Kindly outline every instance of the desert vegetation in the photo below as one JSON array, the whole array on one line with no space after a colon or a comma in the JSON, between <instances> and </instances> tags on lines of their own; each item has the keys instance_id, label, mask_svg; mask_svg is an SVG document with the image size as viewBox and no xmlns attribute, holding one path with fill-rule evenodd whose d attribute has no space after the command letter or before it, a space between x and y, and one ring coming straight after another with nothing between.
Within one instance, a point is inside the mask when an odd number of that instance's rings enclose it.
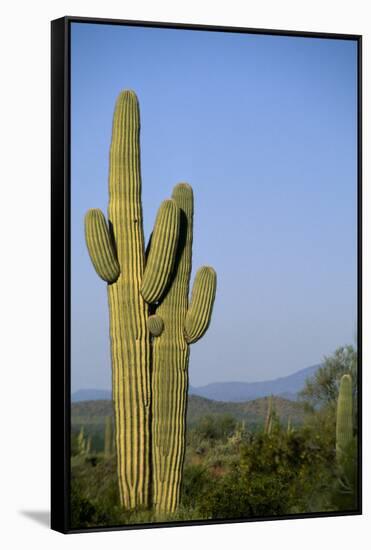
<instances>
[{"instance_id":1,"label":"desert vegetation","mask_svg":"<svg viewBox=\"0 0 371 550\"><path fill-rule=\"evenodd\" d=\"M186 451L179 506L175 512L165 512L152 508L124 509L121 504L117 481L117 468L111 401L95 401L75 403L72 410L71 459L71 522L73 528L153 522L286 516L292 514L347 511L356 510L358 501L357 442L357 353L350 345L337 350L305 385L298 403L272 396L245 403L221 403L193 396L188 401Z\"/></svg>"}]
</instances>

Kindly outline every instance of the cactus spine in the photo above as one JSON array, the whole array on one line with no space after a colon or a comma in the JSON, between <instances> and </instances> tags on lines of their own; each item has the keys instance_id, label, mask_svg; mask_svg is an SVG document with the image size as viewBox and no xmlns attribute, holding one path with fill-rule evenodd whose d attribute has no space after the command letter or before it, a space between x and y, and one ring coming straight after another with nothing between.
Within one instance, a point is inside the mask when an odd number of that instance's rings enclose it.
<instances>
[{"instance_id":1,"label":"cactus spine","mask_svg":"<svg viewBox=\"0 0 371 550\"><path fill-rule=\"evenodd\" d=\"M353 438L353 410L352 387L352 379L350 374L344 374L340 381L338 400L337 404L336 427L336 456L338 461L342 461L343 454Z\"/></svg>"},{"instance_id":2,"label":"cactus spine","mask_svg":"<svg viewBox=\"0 0 371 550\"><path fill-rule=\"evenodd\" d=\"M85 220L85 236L90 257L97 274L108 283L113 395L115 418L115 431L119 486L122 505L129 509L149 506L151 492L157 510L173 512L178 505L185 445L185 419L188 379L189 344L201 338L209 325L216 287L216 276L213 268L203 267L197 272L189 308L188 295L192 248L193 195L190 185L180 184L175 187L172 199L163 202L158 212L147 255L145 255L142 218L139 134L140 122L138 100L133 92L125 91L120 94L115 107L110 154L108 225L101 210L88 210Z\"/></svg>"}]
</instances>

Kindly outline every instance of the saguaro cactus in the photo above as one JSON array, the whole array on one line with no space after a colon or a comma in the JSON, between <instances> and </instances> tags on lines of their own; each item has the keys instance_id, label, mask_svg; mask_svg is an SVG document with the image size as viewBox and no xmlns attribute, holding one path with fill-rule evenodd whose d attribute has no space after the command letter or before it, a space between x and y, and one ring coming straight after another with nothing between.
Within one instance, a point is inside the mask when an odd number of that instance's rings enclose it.
<instances>
[{"instance_id":1,"label":"saguaro cactus","mask_svg":"<svg viewBox=\"0 0 371 550\"><path fill-rule=\"evenodd\" d=\"M87 438L85 438L84 428L83 425L80 429L77 439L78 453L80 455L85 455L87 452Z\"/></svg>"},{"instance_id":2,"label":"saguaro cactus","mask_svg":"<svg viewBox=\"0 0 371 550\"><path fill-rule=\"evenodd\" d=\"M163 321L164 330L153 342L153 379L152 383L153 415L153 429L154 503L157 510L174 512L179 502L182 472L185 448L185 431L188 378L189 345L201 338L209 325L216 288L216 274L212 268L205 266L199 269L195 277L190 304L188 299L191 268L193 232L193 192L189 185L182 183L175 187L172 196L180 210L180 233L175 275L168 292L156 310L156 315Z\"/></svg>"},{"instance_id":3,"label":"saguaro cactus","mask_svg":"<svg viewBox=\"0 0 371 550\"><path fill-rule=\"evenodd\" d=\"M344 374L340 381L338 400L337 404L336 427L336 456L338 461L342 461L343 454L353 438L353 409L352 386L352 378L350 374Z\"/></svg>"},{"instance_id":4,"label":"saguaro cactus","mask_svg":"<svg viewBox=\"0 0 371 550\"><path fill-rule=\"evenodd\" d=\"M108 283L113 391L115 418L119 485L122 504L127 508L144 507L149 505L150 466L150 335L147 327L148 307L140 292L141 282L146 281L151 291L151 299L158 300L166 286L173 267L178 236L179 213L174 201L166 201L161 205L154 230L153 246L160 252L158 257L148 263L145 271L144 241L142 217L139 136L140 126L138 102L134 92L124 91L117 100L114 115L110 156L108 226L102 212L98 210L89 210L85 219L86 242L92 262L99 276Z\"/></svg>"},{"instance_id":5,"label":"saguaro cactus","mask_svg":"<svg viewBox=\"0 0 371 550\"><path fill-rule=\"evenodd\" d=\"M264 432L266 435L270 435L272 431L273 421L274 410L273 405L273 397L271 394L268 399L268 406L267 411L264 428Z\"/></svg>"},{"instance_id":6,"label":"saguaro cactus","mask_svg":"<svg viewBox=\"0 0 371 550\"><path fill-rule=\"evenodd\" d=\"M108 284L113 392L118 473L121 502L125 508L148 507L151 492L157 509L169 511L174 510L179 500L179 490L184 452L185 422L185 409L188 381L188 345L202 336L209 324L215 293L216 276L213 270L207 267L201 268L196 277L190 305L188 309L188 292L191 262L193 200L191 187L184 183L175 187L172 199L164 201L159 209L147 253L145 255L142 218L139 137L139 108L137 99L133 91L123 91L116 102L113 125L110 159L108 225L102 212L98 210L89 210L85 219L85 237L90 256L97 273Z\"/></svg>"},{"instance_id":7,"label":"saguaro cactus","mask_svg":"<svg viewBox=\"0 0 371 550\"><path fill-rule=\"evenodd\" d=\"M111 457L112 453L112 419L110 415L107 415L105 418L104 442L104 456L107 460Z\"/></svg>"},{"instance_id":8,"label":"saguaro cactus","mask_svg":"<svg viewBox=\"0 0 371 550\"><path fill-rule=\"evenodd\" d=\"M86 449L86 454L89 455L92 453L92 436L89 436L87 440Z\"/></svg>"},{"instance_id":9,"label":"saguaro cactus","mask_svg":"<svg viewBox=\"0 0 371 550\"><path fill-rule=\"evenodd\" d=\"M287 435L292 435L294 433L294 429L292 423L291 416L288 417L287 428Z\"/></svg>"}]
</instances>

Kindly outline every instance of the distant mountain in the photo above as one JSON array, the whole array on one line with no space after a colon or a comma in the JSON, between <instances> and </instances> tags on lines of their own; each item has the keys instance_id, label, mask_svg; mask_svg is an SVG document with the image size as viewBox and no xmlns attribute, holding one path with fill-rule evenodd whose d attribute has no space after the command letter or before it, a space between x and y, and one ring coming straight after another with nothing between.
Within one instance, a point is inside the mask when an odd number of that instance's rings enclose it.
<instances>
[{"instance_id":1,"label":"distant mountain","mask_svg":"<svg viewBox=\"0 0 371 550\"><path fill-rule=\"evenodd\" d=\"M225 382L213 383L200 387L196 387L190 386L189 393L195 395L218 401L237 402L247 401L271 395L278 396L287 399L296 400L298 392L303 388L307 379L313 376L321 365L315 365L298 371L294 374L272 380L259 382Z\"/></svg>"},{"instance_id":2,"label":"distant mountain","mask_svg":"<svg viewBox=\"0 0 371 550\"><path fill-rule=\"evenodd\" d=\"M296 400L298 392L303 389L306 379L312 377L321 365L315 365L303 369L293 374L272 380L259 382L221 382L213 383L200 387L189 386L189 394L221 402L241 402L253 400L271 395L278 396L285 399ZM111 400L111 392L107 390L86 389L77 391L72 394L71 398L73 402L100 400Z\"/></svg>"},{"instance_id":3,"label":"distant mountain","mask_svg":"<svg viewBox=\"0 0 371 550\"><path fill-rule=\"evenodd\" d=\"M111 390L86 389L82 389L84 390L79 390L71 394L71 401L74 402L86 401L97 400L111 400Z\"/></svg>"},{"instance_id":4,"label":"distant mountain","mask_svg":"<svg viewBox=\"0 0 371 550\"><path fill-rule=\"evenodd\" d=\"M263 423L267 413L268 407L268 396L251 401L238 403L228 402L222 402L214 401L197 396L189 395L188 399L187 414L187 424L191 426L195 424L203 417L207 415L211 415L215 418L228 414L240 421L244 420L252 428ZM72 425L76 429L83 425L89 432L102 430L104 426L105 417L113 414L112 400L97 400L95 401L85 401L72 404ZM303 420L304 414L303 406L299 403L288 400L278 397L273 397L273 403L274 409L283 424L287 423L289 417L294 425L300 424Z\"/></svg>"}]
</instances>

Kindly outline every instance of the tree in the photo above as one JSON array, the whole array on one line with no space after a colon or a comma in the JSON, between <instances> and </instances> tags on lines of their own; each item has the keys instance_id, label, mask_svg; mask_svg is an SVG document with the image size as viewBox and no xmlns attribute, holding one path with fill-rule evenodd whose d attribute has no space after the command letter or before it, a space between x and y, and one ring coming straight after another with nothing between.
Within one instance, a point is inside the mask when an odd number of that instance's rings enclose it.
<instances>
[{"instance_id":1,"label":"tree","mask_svg":"<svg viewBox=\"0 0 371 550\"><path fill-rule=\"evenodd\" d=\"M357 352L352 345L339 347L332 356L326 357L324 361L323 366L318 369L313 377L307 380L304 388L298 396L311 407L317 409L324 406L330 406L335 408L339 390L340 380L344 374L351 374L353 382L353 397L356 398L357 388Z\"/></svg>"}]
</instances>

